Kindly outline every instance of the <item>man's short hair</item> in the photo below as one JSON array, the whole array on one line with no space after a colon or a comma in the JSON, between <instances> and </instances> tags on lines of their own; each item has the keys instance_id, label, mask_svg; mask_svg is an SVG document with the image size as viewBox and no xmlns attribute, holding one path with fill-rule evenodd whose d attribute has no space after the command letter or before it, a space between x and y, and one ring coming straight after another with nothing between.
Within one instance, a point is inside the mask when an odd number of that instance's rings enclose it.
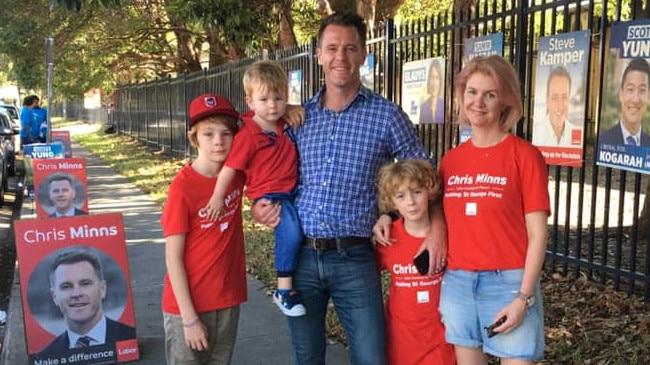
<instances>
[{"instance_id":1,"label":"man's short hair","mask_svg":"<svg viewBox=\"0 0 650 365\"><path fill-rule=\"evenodd\" d=\"M322 36L326 28L330 25L335 25L347 27L354 27L358 34L361 43L361 47L365 47L367 30L364 18L355 13L349 12L337 12L325 17L321 22L318 32L318 46L321 47Z\"/></svg>"},{"instance_id":2,"label":"man's short hair","mask_svg":"<svg viewBox=\"0 0 650 365\"><path fill-rule=\"evenodd\" d=\"M48 183L48 190L54 180L55 181L64 181L62 180L68 181L73 188L74 188L74 184L73 180L71 176L67 174L62 174L58 173L60 174L54 174L50 179Z\"/></svg>"},{"instance_id":3,"label":"man's short hair","mask_svg":"<svg viewBox=\"0 0 650 365\"><path fill-rule=\"evenodd\" d=\"M621 88L623 88L627 75L631 71L637 71L645 73L648 78L648 82L650 82L650 66L646 60L642 58L635 58L627 65L623 73L621 81Z\"/></svg>"},{"instance_id":4,"label":"man's short hair","mask_svg":"<svg viewBox=\"0 0 650 365\"><path fill-rule=\"evenodd\" d=\"M553 68L550 72L547 79L547 87L546 89L548 94L548 92L552 78L564 78L568 80L569 82L569 91L571 88L571 77L567 69L563 66L560 66Z\"/></svg>"},{"instance_id":5,"label":"man's short hair","mask_svg":"<svg viewBox=\"0 0 650 365\"><path fill-rule=\"evenodd\" d=\"M50 268L49 277L50 281L50 285L53 289L55 286L54 274L57 268L62 265L68 265L83 262L87 262L91 264L99 280L103 280L103 271L98 257L89 251L85 250L74 250L61 253L55 259Z\"/></svg>"}]
</instances>

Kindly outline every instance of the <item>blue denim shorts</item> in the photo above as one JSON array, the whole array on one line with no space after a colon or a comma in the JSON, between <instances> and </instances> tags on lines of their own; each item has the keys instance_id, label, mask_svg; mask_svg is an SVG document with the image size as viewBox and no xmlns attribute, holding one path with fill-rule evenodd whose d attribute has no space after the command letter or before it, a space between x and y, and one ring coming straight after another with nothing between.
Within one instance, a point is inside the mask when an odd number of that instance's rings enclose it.
<instances>
[{"instance_id":1,"label":"blue denim shorts","mask_svg":"<svg viewBox=\"0 0 650 365\"><path fill-rule=\"evenodd\" d=\"M456 270L447 270L444 275L441 288L440 311L445 328L445 335L447 342L457 345L474 348L482 347L484 352L501 358L520 358L530 360L535 360L543 357L544 343L543 307L539 279L534 290L535 301L527 310L523 323L507 334L501 333L488 339L485 328L491 324L498 311L511 302L519 290L523 273L522 269L507 270L474 271Z\"/></svg>"}]
</instances>

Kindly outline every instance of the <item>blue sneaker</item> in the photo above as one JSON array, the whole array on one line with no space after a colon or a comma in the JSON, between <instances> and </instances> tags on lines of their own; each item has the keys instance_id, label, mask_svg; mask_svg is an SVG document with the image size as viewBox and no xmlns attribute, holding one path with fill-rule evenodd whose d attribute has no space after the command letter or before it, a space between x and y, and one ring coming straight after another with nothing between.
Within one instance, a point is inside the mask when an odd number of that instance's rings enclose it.
<instances>
[{"instance_id":1,"label":"blue sneaker","mask_svg":"<svg viewBox=\"0 0 650 365\"><path fill-rule=\"evenodd\" d=\"M273 294L273 300L274 302L286 316L296 317L306 315L306 310L305 306L301 303L296 291L292 289L287 290L276 290Z\"/></svg>"}]
</instances>

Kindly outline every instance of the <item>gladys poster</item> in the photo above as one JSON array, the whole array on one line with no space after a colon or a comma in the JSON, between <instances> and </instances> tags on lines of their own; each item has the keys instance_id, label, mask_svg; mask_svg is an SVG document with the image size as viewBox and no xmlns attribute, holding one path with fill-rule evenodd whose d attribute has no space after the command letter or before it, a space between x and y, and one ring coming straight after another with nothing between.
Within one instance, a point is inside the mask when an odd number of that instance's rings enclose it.
<instances>
[{"instance_id":1,"label":"gladys poster","mask_svg":"<svg viewBox=\"0 0 650 365\"><path fill-rule=\"evenodd\" d=\"M61 158L59 159L32 159L32 167L34 180L36 215L40 218L83 215L88 214L88 200L85 158Z\"/></svg>"},{"instance_id":2,"label":"gladys poster","mask_svg":"<svg viewBox=\"0 0 650 365\"><path fill-rule=\"evenodd\" d=\"M533 126L532 143L536 145L543 154L547 164L555 165L582 166L586 100L588 93L585 87L588 75L590 40L590 30L584 30L540 38L538 52L535 81Z\"/></svg>"},{"instance_id":3,"label":"gladys poster","mask_svg":"<svg viewBox=\"0 0 650 365\"><path fill-rule=\"evenodd\" d=\"M464 63L477 56L503 55L503 33L494 33L479 37L474 37L465 39L464 46ZM470 125L459 125L459 137L458 142L459 144L469 139L472 131Z\"/></svg>"},{"instance_id":4,"label":"gladys poster","mask_svg":"<svg viewBox=\"0 0 650 365\"><path fill-rule=\"evenodd\" d=\"M615 23L611 29L609 49L605 57L605 69L602 86L602 106L600 112L596 153L596 164L643 173L650 173L650 117L647 111L650 94L649 90L650 84L650 19L633 21Z\"/></svg>"},{"instance_id":5,"label":"gladys poster","mask_svg":"<svg viewBox=\"0 0 650 365\"><path fill-rule=\"evenodd\" d=\"M289 72L288 77L289 86L289 91L288 104L299 105L301 104L302 86L302 75L301 70L294 70Z\"/></svg>"},{"instance_id":6,"label":"gladys poster","mask_svg":"<svg viewBox=\"0 0 650 365\"><path fill-rule=\"evenodd\" d=\"M438 57L404 63L402 75L402 91L401 104L402 108L409 117L414 123L425 124L443 124L445 120L445 78L446 62L443 57Z\"/></svg>"},{"instance_id":7,"label":"gladys poster","mask_svg":"<svg viewBox=\"0 0 650 365\"><path fill-rule=\"evenodd\" d=\"M51 130L51 142L56 143L61 145L61 152L64 158L68 158L72 157L71 141L70 132L67 130Z\"/></svg>"},{"instance_id":8,"label":"gladys poster","mask_svg":"<svg viewBox=\"0 0 650 365\"><path fill-rule=\"evenodd\" d=\"M134 312L122 217L119 213L79 216L54 219L27 219L15 221L15 231L16 245L20 268L21 295L28 357L30 365L77 364L95 364L131 361L140 358L136 337Z\"/></svg>"},{"instance_id":9,"label":"gladys poster","mask_svg":"<svg viewBox=\"0 0 650 365\"><path fill-rule=\"evenodd\" d=\"M359 69L361 82L363 85L371 90L374 90L375 81L374 78L374 74L375 58L373 53L367 53L364 63Z\"/></svg>"}]
</instances>

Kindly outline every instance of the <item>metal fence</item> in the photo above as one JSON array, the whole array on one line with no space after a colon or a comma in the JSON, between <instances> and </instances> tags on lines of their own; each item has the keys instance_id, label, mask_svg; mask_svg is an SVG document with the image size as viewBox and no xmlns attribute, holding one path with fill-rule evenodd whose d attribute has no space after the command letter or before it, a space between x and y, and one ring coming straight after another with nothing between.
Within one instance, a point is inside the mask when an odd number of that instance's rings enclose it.
<instances>
[{"instance_id":1,"label":"metal fence","mask_svg":"<svg viewBox=\"0 0 650 365\"><path fill-rule=\"evenodd\" d=\"M401 93L401 71L405 62L441 56L446 57L447 75L445 85L446 122L441 125L430 124L417 126L419 136L433 158L439 160L446 151L457 143L457 129L453 121L453 76L462 68L462 45L465 38L503 32L504 56L514 65L521 78L525 106L523 121L517 125L516 134L530 139L532 128L533 96L533 76L539 37L584 29L591 29L591 59L586 90L593 90L586 101L584 162L581 167L549 166L549 186L552 202L552 215L549 219L549 243L545 268L576 276L584 275L602 283L612 283L616 289L650 298L650 253L648 240L640 238L638 232L647 233L650 227L639 227L638 215L643 207L648 180L644 175L597 166L594 161L594 143L606 36L613 20L619 20L623 8L620 1L501 1L480 1L471 9L422 18L418 21L397 26L390 19L367 40L367 51L376 57L371 74L375 81L371 88L399 104ZM146 143L181 156L191 155L186 138L186 108L190 99L204 92L216 92L227 96L240 111L245 109L241 78L246 67L264 56L259 55L196 73L120 86L115 91L115 108L109 119L118 132L131 135ZM288 72L301 70L301 101L316 92L322 83L322 73L316 59L316 42L313 38L310 44L265 55L280 62ZM636 0L630 9L634 15L643 9L635 9Z\"/></svg>"}]
</instances>

